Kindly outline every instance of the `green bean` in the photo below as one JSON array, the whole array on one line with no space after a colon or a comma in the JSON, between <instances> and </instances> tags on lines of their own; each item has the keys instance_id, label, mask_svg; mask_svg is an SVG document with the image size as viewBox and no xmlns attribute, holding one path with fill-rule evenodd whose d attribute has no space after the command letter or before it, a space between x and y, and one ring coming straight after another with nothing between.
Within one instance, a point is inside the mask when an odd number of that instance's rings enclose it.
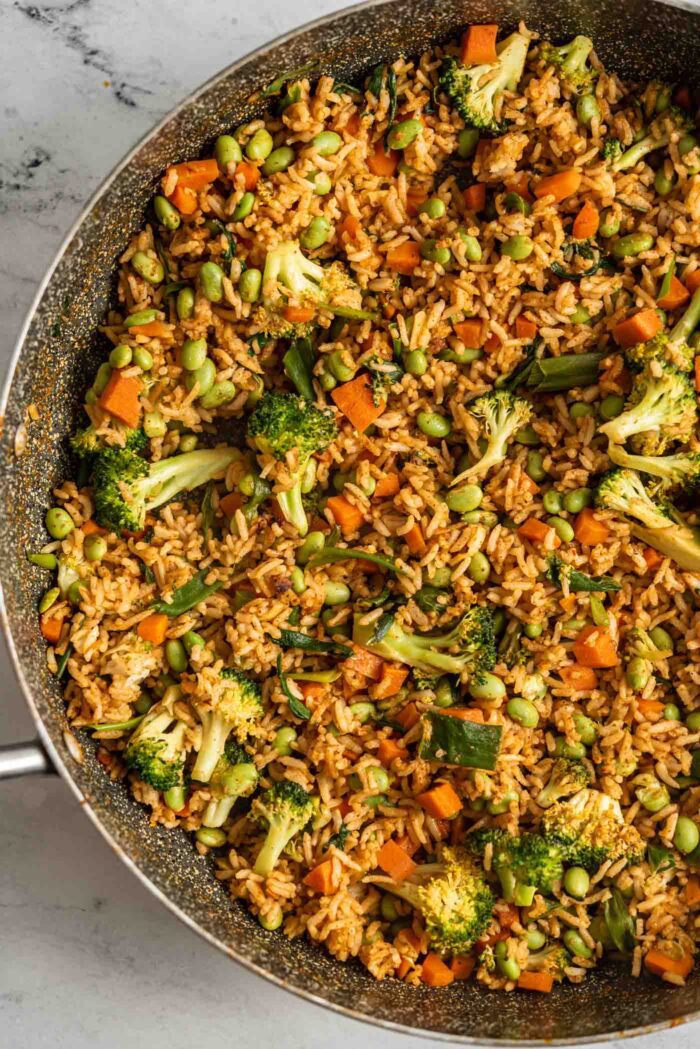
<instances>
[{"instance_id":1,"label":"green bean","mask_svg":"<svg viewBox=\"0 0 700 1049\"><path fill-rule=\"evenodd\" d=\"M294 163L295 157L294 149L289 146L281 146L271 152L265 161L262 168L263 173L268 176L285 171Z\"/></svg>"},{"instance_id":2,"label":"green bean","mask_svg":"<svg viewBox=\"0 0 700 1049\"><path fill-rule=\"evenodd\" d=\"M446 499L446 503L449 510L459 513L465 513L475 510L481 505L483 498L483 491L478 485L472 484L466 484L448 492Z\"/></svg>"},{"instance_id":3,"label":"green bean","mask_svg":"<svg viewBox=\"0 0 700 1049\"><path fill-rule=\"evenodd\" d=\"M589 488L580 488L566 493L563 500L564 509L568 512L573 513L577 513L586 507L591 506L593 499L593 491Z\"/></svg>"},{"instance_id":4,"label":"green bean","mask_svg":"<svg viewBox=\"0 0 700 1049\"><path fill-rule=\"evenodd\" d=\"M156 410L144 413L143 426L146 435L150 438L154 438L163 437L167 431L167 423L159 411Z\"/></svg>"},{"instance_id":5,"label":"green bean","mask_svg":"<svg viewBox=\"0 0 700 1049\"><path fill-rule=\"evenodd\" d=\"M169 667L173 673L182 673L187 668L188 662L188 658L187 653L183 644L179 639L169 639L165 645L165 657Z\"/></svg>"},{"instance_id":6,"label":"green bean","mask_svg":"<svg viewBox=\"0 0 700 1049\"><path fill-rule=\"evenodd\" d=\"M112 368L106 361L98 367L93 384L93 391L99 396L105 389L112 373Z\"/></svg>"},{"instance_id":7,"label":"green bean","mask_svg":"<svg viewBox=\"0 0 700 1049\"><path fill-rule=\"evenodd\" d=\"M215 409L223 406L231 402L234 398L236 394L236 388L233 382L229 380L224 380L214 385L214 386L204 394L200 393L198 400L199 405L207 410Z\"/></svg>"},{"instance_id":8,"label":"green bean","mask_svg":"<svg viewBox=\"0 0 700 1049\"><path fill-rule=\"evenodd\" d=\"M611 208L605 208L601 214L599 230L600 235L604 238L610 238L614 236L619 232L621 223L620 218Z\"/></svg>"},{"instance_id":9,"label":"green bean","mask_svg":"<svg viewBox=\"0 0 700 1049\"><path fill-rule=\"evenodd\" d=\"M262 285L262 274L260 270L256 268L248 268L241 275L238 282L238 290L242 300L247 303L252 303L257 301L259 297Z\"/></svg>"},{"instance_id":10,"label":"green bean","mask_svg":"<svg viewBox=\"0 0 700 1049\"><path fill-rule=\"evenodd\" d=\"M624 408L624 397L616 394L609 394L600 403L599 410L600 416L606 420L610 420L620 415Z\"/></svg>"},{"instance_id":11,"label":"green bean","mask_svg":"<svg viewBox=\"0 0 700 1049\"><path fill-rule=\"evenodd\" d=\"M472 581L476 583L483 583L487 582L490 575L491 567L489 560L482 552L478 551L473 554L467 569L467 574Z\"/></svg>"},{"instance_id":12,"label":"green bean","mask_svg":"<svg viewBox=\"0 0 700 1049\"><path fill-rule=\"evenodd\" d=\"M343 382L351 380L354 376L356 372L356 368L348 352L340 349L337 349L330 353L326 361L327 365L332 373L338 381Z\"/></svg>"},{"instance_id":13,"label":"green bean","mask_svg":"<svg viewBox=\"0 0 700 1049\"><path fill-rule=\"evenodd\" d=\"M619 258L635 257L651 250L654 245L654 239L651 234L643 233L633 233L622 237L613 244L611 250L614 257Z\"/></svg>"},{"instance_id":14,"label":"green bean","mask_svg":"<svg viewBox=\"0 0 700 1049\"><path fill-rule=\"evenodd\" d=\"M479 131L474 128L466 128L459 132L458 139L457 150L458 154L462 159L466 159L474 154L479 141Z\"/></svg>"},{"instance_id":15,"label":"green bean","mask_svg":"<svg viewBox=\"0 0 700 1049\"><path fill-rule=\"evenodd\" d=\"M306 563L321 552L325 545L325 536L323 532L319 531L311 531L307 535L301 545L296 552L296 560L298 564L302 565Z\"/></svg>"},{"instance_id":16,"label":"green bean","mask_svg":"<svg viewBox=\"0 0 700 1049\"><path fill-rule=\"evenodd\" d=\"M242 162L243 155L239 144L233 136L227 135L222 135L217 138L214 147L214 154L220 169L223 174L227 174L230 166Z\"/></svg>"},{"instance_id":17,"label":"green bean","mask_svg":"<svg viewBox=\"0 0 700 1049\"><path fill-rule=\"evenodd\" d=\"M439 413L420 411L416 418L418 428L427 436L435 438L443 438L449 435L451 431L451 424L449 419Z\"/></svg>"},{"instance_id":18,"label":"green bean","mask_svg":"<svg viewBox=\"0 0 700 1049\"><path fill-rule=\"evenodd\" d=\"M207 341L203 338L197 339L187 339L183 344L180 357L182 366L186 371L195 371L201 368L207 358Z\"/></svg>"},{"instance_id":19,"label":"green bean","mask_svg":"<svg viewBox=\"0 0 700 1049\"><path fill-rule=\"evenodd\" d=\"M555 741L554 752L555 756L578 760L584 758L587 752L584 744L580 741L574 742L568 742L565 738L560 736Z\"/></svg>"},{"instance_id":20,"label":"green bean","mask_svg":"<svg viewBox=\"0 0 700 1049\"><path fill-rule=\"evenodd\" d=\"M654 645L662 651L669 651L673 654L674 648L674 643L670 634L662 626L657 626L649 631L649 636Z\"/></svg>"},{"instance_id":21,"label":"green bean","mask_svg":"<svg viewBox=\"0 0 700 1049\"><path fill-rule=\"evenodd\" d=\"M546 512L550 514L558 514L562 508L562 501L559 493L554 489L550 489L543 495L543 506Z\"/></svg>"},{"instance_id":22,"label":"green bean","mask_svg":"<svg viewBox=\"0 0 700 1049\"><path fill-rule=\"evenodd\" d=\"M340 135L333 131L322 131L312 139L311 144L316 153L324 157L328 157L336 154L342 146L342 139Z\"/></svg>"},{"instance_id":23,"label":"green bean","mask_svg":"<svg viewBox=\"0 0 700 1049\"><path fill-rule=\"evenodd\" d=\"M377 718L377 708L373 703L365 701L359 701L352 704L348 708L353 717L357 719L361 725Z\"/></svg>"},{"instance_id":24,"label":"green bean","mask_svg":"<svg viewBox=\"0 0 700 1049\"><path fill-rule=\"evenodd\" d=\"M154 362L152 354L144 346L136 346L133 350L133 361L135 365L139 367L142 371L146 372L151 370Z\"/></svg>"},{"instance_id":25,"label":"green bean","mask_svg":"<svg viewBox=\"0 0 700 1049\"><path fill-rule=\"evenodd\" d=\"M164 196L156 195L153 202L155 215L160 225L171 231L177 230L181 223L181 217L177 209Z\"/></svg>"},{"instance_id":26,"label":"green bean","mask_svg":"<svg viewBox=\"0 0 700 1049\"><path fill-rule=\"evenodd\" d=\"M178 293L176 301L176 311L177 315L180 320L186 320L191 318L194 312L195 298L193 288L186 287L181 289Z\"/></svg>"},{"instance_id":27,"label":"green bean","mask_svg":"<svg viewBox=\"0 0 700 1049\"><path fill-rule=\"evenodd\" d=\"M516 261L521 261L529 257L534 249L534 244L531 238L525 235L514 235L505 240L500 246L500 253Z\"/></svg>"},{"instance_id":28,"label":"green bean","mask_svg":"<svg viewBox=\"0 0 700 1049\"><path fill-rule=\"evenodd\" d=\"M580 957L585 959L589 959L593 957L593 950L589 948L581 936L576 929L569 928L564 931L562 936L562 940L569 951L576 957Z\"/></svg>"},{"instance_id":29,"label":"green bean","mask_svg":"<svg viewBox=\"0 0 700 1049\"><path fill-rule=\"evenodd\" d=\"M198 441L198 436L195 434L185 434L180 437L179 444L179 451L186 452L192 451L197 447Z\"/></svg>"},{"instance_id":30,"label":"green bean","mask_svg":"<svg viewBox=\"0 0 700 1049\"><path fill-rule=\"evenodd\" d=\"M235 208L232 217L233 221L240 221L246 218L251 212L255 203L256 195L249 191L243 194Z\"/></svg>"},{"instance_id":31,"label":"green bean","mask_svg":"<svg viewBox=\"0 0 700 1049\"><path fill-rule=\"evenodd\" d=\"M579 712L573 713L573 721L577 732L582 743L587 746L591 746L596 741L598 734L598 729L596 723L590 718Z\"/></svg>"},{"instance_id":32,"label":"green bean","mask_svg":"<svg viewBox=\"0 0 700 1049\"><path fill-rule=\"evenodd\" d=\"M539 722L539 714L534 704L528 700L519 697L515 697L507 702L506 711L510 718L525 728L535 728Z\"/></svg>"},{"instance_id":33,"label":"green bean","mask_svg":"<svg viewBox=\"0 0 700 1049\"><path fill-rule=\"evenodd\" d=\"M537 926L531 925L527 927L526 936L526 942L530 951L538 951L543 947L546 942L546 936Z\"/></svg>"},{"instance_id":34,"label":"green bean","mask_svg":"<svg viewBox=\"0 0 700 1049\"><path fill-rule=\"evenodd\" d=\"M446 207L443 201L438 197L430 197L420 206L419 213L424 215L431 219L438 219L443 217L446 211Z\"/></svg>"},{"instance_id":35,"label":"green bean","mask_svg":"<svg viewBox=\"0 0 700 1049\"><path fill-rule=\"evenodd\" d=\"M158 311L152 308L148 308L131 314L125 319L124 324L127 328L144 325L152 322L158 319Z\"/></svg>"},{"instance_id":36,"label":"green bean","mask_svg":"<svg viewBox=\"0 0 700 1049\"><path fill-rule=\"evenodd\" d=\"M591 319L591 315L587 308L579 303L569 318L570 323L583 325L589 323Z\"/></svg>"},{"instance_id":37,"label":"green bean","mask_svg":"<svg viewBox=\"0 0 700 1049\"><path fill-rule=\"evenodd\" d=\"M130 260L132 267L136 273L149 283L155 285L163 281L165 274L164 268L161 262L157 259L153 259L146 253L142 251L136 251Z\"/></svg>"},{"instance_id":38,"label":"green bean","mask_svg":"<svg viewBox=\"0 0 700 1049\"><path fill-rule=\"evenodd\" d=\"M48 510L45 517L45 526L50 536L54 539L59 540L63 540L74 530L75 526L73 521L67 511L59 507L55 507Z\"/></svg>"},{"instance_id":39,"label":"green bean","mask_svg":"<svg viewBox=\"0 0 700 1049\"><path fill-rule=\"evenodd\" d=\"M389 133L387 140L389 148L395 150L404 150L414 141L423 130L423 126L420 120L414 119L407 119L395 125Z\"/></svg>"},{"instance_id":40,"label":"green bean","mask_svg":"<svg viewBox=\"0 0 700 1049\"><path fill-rule=\"evenodd\" d=\"M484 672L477 677L469 680L469 693L472 698L489 702L495 702L502 699L506 693L506 686L500 678L489 672Z\"/></svg>"},{"instance_id":41,"label":"green bean","mask_svg":"<svg viewBox=\"0 0 700 1049\"><path fill-rule=\"evenodd\" d=\"M600 109L594 95L590 94L584 94L579 99L576 106L576 115L580 124L586 127L590 127L594 119L600 120Z\"/></svg>"},{"instance_id":42,"label":"green bean","mask_svg":"<svg viewBox=\"0 0 700 1049\"><path fill-rule=\"evenodd\" d=\"M588 417L594 415L594 410L592 406L585 402L574 402L569 409L569 414L571 418L576 420Z\"/></svg>"},{"instance_id":43,"label":"green bean","mask_svg":"<svg viewBox=\"0 0 700 1049\"><path fill-rule=\"evenodd\" d=\"M273 149L273 139L271 135L264 127L255 132L247 144L245 150L246 156L253 161L264 160L269 156Z\"/></svg>"},{"instance_id":44,"label":"green bean","mask_svg":"<svg viewBox=\"0 0 700 1049\"><path fill-rule=\"evenodd\" d=\"M324 604L331 606L336 606L345 604L351 599L351 593L346 584L329 580L325 582L324 595Z\"/></svg>"},{"instance_id":45,"label":"green bean","mask_svg":"<svg viewBox=\"0 0 700 1049\"><path fill-rule=\"evenodd\" d=\"M411 375L418 377L426 373L428 366L428 360L425 353L421 349L416 349L407 353L404 359L404 364L406 372Z\"/></svg>"},{"instance_id":46,"label":"green bean","mask_svg":"<svg viewBox=\"0 0 700 1049\"><path fill-rule=\"evenodd\" d=\"M671 703L666 703L663 709L663 719L673 721L681 722L681 711L677 704Z\"/></svg>"},{"instance_id":47,"label":"green bean","mask_svg":"<svg viewBox=\"0 0 700 1049\"><path fill-rule=\"evenodd\" d=\"M28 561L38 567L49 570L56 570L58 562L56 556L50 553L27 553L27 559Z\"/></svg>"},{"instance_id":48,"label":"green bean","mask_svg":"<svg viewBox=\"0 0 700 1049\"><path fill-rule=\"evenodd\" d=\"M302 246L307 250L316 250L326 243L330 235L331 227L327 219L321 216L316 216L301 234L299 239Z\"/></svg>"},{"instance_id":49,"label":"green bean","mask_svg":"<svg viewBox=\"0 0 700 1049\"><path fill-rule=\"evenodd\" d=\"M276 752L281 756L289 756L292 751L292 745L297 741L297 732L292 726L283 726L275 734L272 745Z\"/></svg>"},{"instance_id":50,"label":"green bean","mask_svg":"<svg viewBox=\"0 0 700 1049\"><path fill-rule=\"evenodd\" d=\"M227 836L225 832L219 829L214 828L200 827L196 832L195 836L198 842L207 847L212 848L223 846L227 840Z\"/></svg>"},{"instance_id":51,"label":"green bean","mask_svg":"<svg viewBox=\"0 0 700 1049\"><path fill-rule=\"evenodd\" d=\"M673 843L677 850L684 855L692 853L697 847L700 842L700 830L695 822L691 819L684 816L680 816L677 821L673 839Z\"/></svg>"},{"instance_id":52,"label":"green bean","mask_svg":"<svg viewBox=\"0 0 700 1049\"><path fill-rule=\"evenodd\" d=\"M213 387L216 377L216 367L211 358L207 358L200 368L188 373L185 377L185 384L188 390L192 391L197 383L199 387L198 393L200 397L205 394Z\"/></svg>"},{"instance_id":53,"label":"green bean","mask_svg":"<svg viewBox=\"0 0 700 1049\"><path fill-rule=\"evenodd\" d=\"M45 613L57 601L61 594L61 590L57 587L48 589L44 592L39 602L38 609L41 614Z\"/></svg>"},{"instance_id":54,"label":"green bean","mask_svg":"<svg viewBox=\"0 0 700 1049\"><path fill-rule=\"evenodd\" d=\"M435 263L437 263L444 267L448 265L451 259L451 252L449 248L443 246L439 246L435 240L431 238L427 238L420 244L420 251L421 257Z\"/></svg>"},{"instance_id":55,"label":"green bean","mask_svg":"<svg viewBox=\"0 0 700 1049\"><path fill-rule=\"evenodd\" d=\"M119 344L111 350L108 360L111 367L116 369L120 369L126 367L131 363L133 354L131 347L125 344Z\"/></svg>"},{"instance_id":56,"label":"green bean","mask_svg":"<svg viewBox=\"0 0 700 1049\"><path fill-rule=\"evenodd\" d=\"M571 542L574 537L574 530L571 524L566 520L558 516L552 516L547 519L547 524L554 529L557 536L564 542Z\"/></svg>"},{"instance_id":57,"label":"green bean","mask_svg":"<svg viewBox=\"0 0 700 1049\"><path fill-rule=\"evenodd\" d=\"M479 242L476 237L467 233L463 230L458 230L458 234L463 244L464 255L468 261L479 262L483 257L483 253Z\"/></svg>"},{"instance_id":58,"label":"green bean","mask_svg":"<svg viewBox=\"0 0 700 1049\"><path fill-rule=\"evenodd\" d=\"M208 301L215 303L221 302L224 294L223 287L224 273L220 266L216 263L211 261L207 261L200 266L199 275L199 279L203 294Z\"/></svg>"},{"instance_id":59,"label":"green bean","mask_svg":"<svg viewBox=\"0 0 700 1049\"><path fill-rule=\"evenodd\" d=\"M580 867L572 867L566 870L563 880L563 886L568 895L576 899L581 900L585 898L588 893L590 886L590 877L586 870Z\"/></svg>"},{"instance_id":60,"label":"green bean","mask_svg":"<svg viewBox=\"0 0 700 1049\"><path fill-rule=\"evenodd\" d=\"M666 174L663 168L660 168L656 173L654 180L654 186L657 194L663 198L667 196L672 192L674 185L674 180Z\"/></svg>"},{"instance_id":61,"label":"green bean","mask_svg":"<svg viewBox=\"0 0 700 1049\"><path fill-rule=\"evenodd\" d=\"M547 473L543 466L543 455L538 451L529 451L527 457L526 474L536 483L546 480Z\"/></svg>"}]
</instances>

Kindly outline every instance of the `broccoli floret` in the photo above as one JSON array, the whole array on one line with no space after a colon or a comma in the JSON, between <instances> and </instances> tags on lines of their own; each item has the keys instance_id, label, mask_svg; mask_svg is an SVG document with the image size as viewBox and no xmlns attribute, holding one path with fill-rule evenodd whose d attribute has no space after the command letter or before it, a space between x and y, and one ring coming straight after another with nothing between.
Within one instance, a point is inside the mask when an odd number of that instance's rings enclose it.
<instances>
[{"instance_id":1,"label":"broccoli floret","mask_svg":"<svg viewBox=\"0 0 700 1049\"><path fill-rule=\"evenodd\" d=\"M421 914L433 948L439 952L457 952L468 951L484 932L491 921L495 899L480 870L464 850L445 848L440 863L419 865L408 880L399 883L381 884L383 888L405 900Z\"/></svg>"},{"instance_id":2,"label":"broccoli floret","mask_svg":"<svg viewBox=\"0 0 700 1049\"><path fill-rule=\"evenodd\" d=\"M530 906L537 891L550 892L553 884L562 878L563 871L561 849L556 843L547 842L540 834L530 833L514 836L498 828L483 828L467 837L466 846L471 853L482 856L488 843L492 845L492 867L499 879L504 899L519 906Z\"/></svg>"},{"instance_id":3,"label":"broccoli floret","mask_svg":"<svg viewBox=\"0 0 700 1049\"><path fill-rule=\"evenodd\" d=\"M323 451L337 435L337 428L332 413L315 407L297 395L267 392L263 397L250 417L248 424L248 437L259 451L285 463L292 481L291 485L277 495L279 506L286 520L295 527L301 536L307 535L308 523L302 500L301 483L305 468L310 458L314 453Z\"/></svg>"},{"instance_id":4,"label":"broccoli floret","mask_svg":"<svg viewBox=\"0 0 700 1049\"><path fill-rule=\"evenodd\" d=\"M673 653L672 649L663 649L656 645L647 631L640 627L633 627L629 632L626 639L626 649L630 658L641 658L653 663L668 659Z\"/></svg>"},{"instance_id":5,"label":"broccoli floret","mask_svg":"<svg viewBox=\"0 0 700 1049\"><path fill-rule=\"evenodd\" d=\"M561 982L564 977L564 971L570 963L570 956L566 949L558 944L553 944L539 951L530 953L524 967L526 971L547 973L551 975L556 982Z\"/></svg>"},{"instance_id":6,"label":"broccoli floret","mask_svg":"<svg viewBox=\"0 0 700 1049\"><path fill-rule=\"evenodd\" d=\"M594 778L589 766L580 760L557 758L553 764L548 784L539 793L536 799L538 805L542 808L548 808L563 797L576 793L583 788L589 786Z\"/></svg>"},{"instance_id":7,"label":"broccoli floret","mask_svg":"<svg viewBox=\"0 0 700 1049\"><path fill-rule=\"evenodd\" d=\"M649 364L636 378L624 412L600 426L600 430L614 443L622 444L631 437L635 450L643 454L662 453L671 442L677 440L687 440L693 431L697 418L696 395L691 381L687 375L664 363Z\"/></svg>"},{"instance_id":8,"label":"broccoli floret","mask_svg":"<svg viewBox=\"0 0 700 1049\"><path fill-rule=\"evenodd\" d=\"M618 138L611 137L606 139L603 148L603 156L607 163L611 166L619 159L623 152L622 144Z\"/></svg>"},{"instance_id":9,"label":"broccoli floret","mask_svg":"<svg viewBox=\"0 0 700 1049\"><path fill-rule=\"evenodd\" d=\"M185 738L188 726L173 712L173 698L169 697L156 704L150 709L129 739L124 755L125 764L137 773L144 782L163 792L183 784L183 771L185 756Z\"/></svg>"},{"instance_id":10,"label":"broccoli floret","mask_svg":"<svg viewBox=\"0 0 700 1049\"><path fill-rule=\"evenodd\" d=\"M297 784L287 781L273 784L271 788L255 799L251 807L250 814L254 821L267 828L266 838L258 854L254 867L255 873L263 877L268 876L275 867L282 852L294 836L304 829L314 815L313 797Z\"/></svg>"},{"instance_id":11,"label":"broccoli floret","mask_svg":"<svg viewBox=\"0 0 700 1049\"><path fill-rule=\"evenodd\" d=\"M77 430L70 440L71 449L79 458L88 460L109 448L118 449L123 449L137 453L143 450L148 443L148 437L142 428L124 430L124 445L108 445L103 438L96 433L94 425L85 428Z\"/></svg>"},{"instance_id":12,"label":"broccoli floret","mask_svg":"<svg viewBox=\"0 0 700 1049\"><path fill-rule=\"evenodd\" d=\"M529 45L529 38L514 32L497 46L498 59L496 63L465 67L455 57L447 56L443 59L439 76L439 84L467 125L497 134L505 130L506 124L496 118L495 111L498 101L505 90L515 91L522 76Z\"/></svg>"},{"instance_id":13,"label":"broccoli floret","mask_svg":"<svg viewBox=\"0 0 700 1049\"><path fill-rule=\"evenodd\" d=\"M570 90L583 93L592 89L598 74L588 63L588 59L593 47L593 41L589 38L578 34L567 44L557 47L547 44L542 48L542 56L548 63L556 68L561 79L566 83Z\"/></svg>"},{"instance_id":14,"label":"broccoli floret","mask_svg":"<svg viewBox=\"0 0 700 1049\"><path fill-rule=\"evenodd\" d=\"M161 660L158 652L151 643L143 640L134 630L123 635L117 644L112 646L99 668L100 677L111 677L110 695L119 702L134 703L139 697L141 684L159 667Z\"/></svg>"},{"instance_id":15,"label":"broccoli floret","mask_svg":"<svg viewBox=\"0 0 700 1049\"><path fill-rule=\"evenodd\" d=\"M479 477L485 476L491 468L500 464L506 458L508 442L516 432L528 423L532 413L532 407L529 402L505 390L498 390L475 399L469 407L472 414L483 422L487 446L482 458L476 463L461 473L452 481L451 486Z\"/></svg>"},{"instance_id":16,"label":"broccoli floret","mask_svg":"<svg viewBox=\"0 0 700 1049\"><path fill-rule=\"evenodd\" d=\"M688 491L692 490L700 486L700 453L681 453L665 456L646 456L627 453L620 445L611 444L608 449L608 454L613 463L617 466L648 474L660 479L666 487L679 486Z\"/></svg>"},{"instance_id":17,"label":"broccoli floret","mask_svg":"<svg viewBox=\"0 0 700 1049\"><path fill-rule=\"evenodd\" d=\"M625 170L636 165L647 154L668 145L672 134L676 132L682 134L692 129L693 125L691 120L683 110L677 107L670 107L665 113L650 124L645 135L627 149L621 152L610 164L611 170L616 171Z\"/></svg>"},{"instance_id":18,"label":"broccoli floret","mask_svg":"<svg viewBox=\"0 0 700 1049\"><path fill-rule=\"evenodd\" d=\"M622 589L622 585L609 576L590 576L575 569L554 555L549 558L546 578L554 585L561 588L563 579L567 580L569 591L573 593L582 592L601 592L605 593L618 591Z\"/></svg>"},{"instance_id":19,"label":"broccoli floret","mask_svg":"<svg viewBox=\"0 0 700 1049\"><path fill-rule=\"evenodd\" d=\"M224 668L220 674L221 685L208 704L195 704L202 724L202 737L195 764L192 770L192 778L200 782L208 783L218 762L224 753L228 737L233 733L238 740L244 739L253 723L261 718L264 712L260 685L235 668Z\"/></svg>"},{"instance_id":20,"label":"broccoli floret","mask_svg":"<svg viewBox=\"0 0 700 1049\"><path fill-rule=\"evenodd\" d=\"M80 581L81 577L78 568L78 564L72 557L65 555L61 555L58 560L57 576L56 581L58 587L63 597L67 595L72 584Z\"/></svg>"},{"instance_id":21,"label":"broccoli floret","mask_svg":"<svg viewBox=\"0 0 700 1049\"><path fill-rule=\"evenodd\" d=\"M313 326L313 320L298 322L290 321L285 315L286 307L293 304L300 307L311 307L344 308L350 310L359 310L361 306L361 291L341 264L337 261L325 268L304 256L298 241L284 241L268 251L263 274L263 304L256 313L255 322L260 329L273 337L298 338L309 334Z\"/></svg>"},{"instance_id":22,"label":"broccoli floret","mask_svg":"<svg viewBox=\"0 0 700 1049\"><path fill-rule=\"evenodd\" d=\"M146 513L162 505L176 496L206 483L216 476L223 473L239 452L235 448L222 447L215 449L204 449L172 456L150 465L134 452L122 450L105 450L95 461L93 476L95 515L101 525L117 533L123 530L138 531L143 529Z\"/></svg>"},{"instance_id":23,"label":"broccoli floret","mask_svg":"<svg viewBox=\"0 0 700 1049\"><path fill-rule=\"evenodd\" d=\"M546 840L554 846L561 848L565 862L593 871L606 860L616 861L625 856L628 863L640 863L645 851L645 843L636 829L625 823L619 803L604 793L585 788L571 798L557 803L545 811L542 821L542 831Z\"/></svg>"},{"instance_id":24,"label":"broccoli floret","mask_svg":"<svg viewBox=\"0 0 700 1049\"><path fill-rule=\"evenodd\" d=\"M225 822L238 798L250 795L257 785L258 775L256 767L241 746L230 738L226 743L223 754L217 763L209 782L209 787L212 797L202 817L202 825L211 828L221 827Z\"/></svg>"},{"instance_id":25,"label":"broccoli floret","mask_svg":"<svg viewBox=\"0 0 700 1049\"><path fill-rule=\"evenodd\" d=\"M700 321L700 289L694 293L686 310L670 332L660 332L651 339L628 348L624 352L626 362L633 371L640 371L651 361L665 362L680 371L692 372L695 352L688 344L688 340Z\"/></svg>"},{"instance_id":26,"label":"broccoli floret","mask_svg":"<svg viewBox=\"0 0 700 1049\"><path fill-rule=\"evenodd\" d=\"M407 631L393 620L387 629L381 631L381 637L374 639L375 623L362 623L363 615L356 615L353 630L353 641L386 659L400 662L411 666L428 675L439 673L459 674L466 673L477 677L485 671L491 670L495 664L496 657L493 616L487 607L472 607L445 633L418 634Z\"/></svg>"}]
</instances>

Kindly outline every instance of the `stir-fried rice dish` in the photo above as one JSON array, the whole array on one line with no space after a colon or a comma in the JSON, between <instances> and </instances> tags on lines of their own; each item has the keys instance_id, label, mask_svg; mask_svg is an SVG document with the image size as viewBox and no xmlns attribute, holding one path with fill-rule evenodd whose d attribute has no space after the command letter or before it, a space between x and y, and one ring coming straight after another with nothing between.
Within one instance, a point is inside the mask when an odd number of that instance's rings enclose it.
<instances>
[{"instance_id":1,"label":"stir-fried rice dish","mask_svg":"<svg viewBox=\"0 0 700 1049\"><path fill-rule=\"evenodd\" d=\"M700 147L691 92L682 84L624 82L602 68L589 38L549 42L527 30L478 24L443 49L382 64L347 84L311 66L282 75L250 101L257 117L219 137L204 155L166 169L143 223L120 258L116 297L101 329L104 351L70 444L75 463L45 516L49 542L27 553L37 572L53 573L38 607L49 666L64 688L68 720L113 780L125 780L151 823L185 831L225 887L272 936L307 937L342 962L356 959L375 977L437 987L472 979L492 989L549 993L561 981L578 983L607 958L623 959L633 975L682 985L692 969L700 933L700 491Z\"/></svg>"}]
</instances>

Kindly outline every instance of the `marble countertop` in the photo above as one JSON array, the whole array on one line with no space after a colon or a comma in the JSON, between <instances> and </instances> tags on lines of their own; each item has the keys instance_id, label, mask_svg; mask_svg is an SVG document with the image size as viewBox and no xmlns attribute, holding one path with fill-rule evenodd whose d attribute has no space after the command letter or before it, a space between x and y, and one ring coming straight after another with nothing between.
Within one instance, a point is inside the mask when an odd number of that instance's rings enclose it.
<instances>
[{"instance_id":1,"label":"marble countertop","mask_svg":"<svg viewBox=\"0 0 700 1049\"><path fill-rule=\"evenodd\" d=\"M241 969L200 940L157 903L114 856L83 815L61 780L47 777L3 783L0 813L0 922L3 945L0 984L0 1045L5 1049L118 1049L126 1041L159 1049L190 1044L246 1044L266 1049L278 1046L282 1030L285 1049L323 1049L330 1043L358 1049L370 1040L374 1049L409 1049L438 1044L369 1028L302 1002ZM165 0L40 0L39 4L3 0L0 4L0 239L0 301L3 326L0 363L4 367L35 288L82 204L126 151L185 94L234 59L300 23L345 6L346 0L305 0L300 6L272 0L249 3L197 0L181 6ZM4 654L0 652L3 743L30 737L33 731ZM697 1043L700 1027L695 1025L637 1040L637 1049L689 1049Z\"/></svg>"}]
</instances>

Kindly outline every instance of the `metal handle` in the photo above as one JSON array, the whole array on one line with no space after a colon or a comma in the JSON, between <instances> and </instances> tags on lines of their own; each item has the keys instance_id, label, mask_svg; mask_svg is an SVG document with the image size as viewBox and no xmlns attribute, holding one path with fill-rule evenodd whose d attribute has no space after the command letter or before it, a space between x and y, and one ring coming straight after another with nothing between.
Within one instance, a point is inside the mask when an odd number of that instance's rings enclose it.
<instances>
[{"instance_id":1,"label":"metal handle","mask_svg":"<svg viewBox=\"0 0 700 1049\"><path fill-rule=\"evenodd\" d=\"M0 780L34 774L54 774L57 773L39 740L30 742L12 744L0 746Z\"/></svg>"}]
</instances>

